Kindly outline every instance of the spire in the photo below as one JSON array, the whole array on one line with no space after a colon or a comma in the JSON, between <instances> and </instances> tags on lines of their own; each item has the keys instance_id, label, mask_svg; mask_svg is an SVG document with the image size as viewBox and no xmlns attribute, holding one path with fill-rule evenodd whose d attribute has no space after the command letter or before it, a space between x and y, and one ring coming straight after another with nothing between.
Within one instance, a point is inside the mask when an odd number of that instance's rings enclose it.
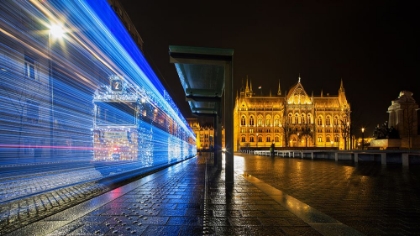
<instances>
[{"instance_id":1,"label":"spire","mask_svg":"<svg viewBox=\"0 0 420 236\"><path fill-rule=\"evenodd\" d=\"M250 91L252 94L253 89L252 91L252 84L250 80Z\"/></svg>"},{"instance_id":2,"label":"spire","mask_svg":"<svg viewBox=\"0 0 420 236\"><path fill-rule=\"evenodd\" d=\"M301 80L300 73L299 74L298 81L300 84Z\"/></svg>"},{"instance_id":3,"label":"spire","mask_svg":"<svg viewBox=\"0 0 420 236\"><path fill-rule=\"evenodd\" d=\"M245 92L249 92L248 81L248 76L247 74L246 83Z\"/></svg>"},{"instance_id":4,"label":"spire","mask_svg":"<svg viewBox=\"0 0 420 236\"><path fill-rule=\"evenodd\" d=\"M339 91L341 92L345 92L345 91L342 78L341 79L340 87Z\"/></svg>"},{"instance_id":5,"label":"spire","mask_svg":"<svg viewBox=\"0 0 420 236\"><path fill-rule=\"evenodd\" d=\"M279 82L277 95L281 95L281 90L280 83L280 79Z\"/></svg>"}]
</instances>

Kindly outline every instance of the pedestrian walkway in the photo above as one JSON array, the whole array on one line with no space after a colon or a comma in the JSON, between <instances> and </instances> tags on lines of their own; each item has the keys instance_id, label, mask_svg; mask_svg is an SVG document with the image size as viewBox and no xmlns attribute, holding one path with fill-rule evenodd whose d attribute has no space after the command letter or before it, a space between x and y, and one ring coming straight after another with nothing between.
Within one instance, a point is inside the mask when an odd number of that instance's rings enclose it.
<instances>
[{"instance_id":1,"label":"pedestrian walkway","mask_svg":"<svg viewBox=\"0 0 420 236\"><path fill-rule=\"evenodd\" d=\"M378 219L366 219L365 212L359 210L361 204L364 208L363 195L368 190L361 184L359 190L353 186L344 185L340 181L344 179L355 185L355 178L368 182L368 177L373 174L378 175L377 166L356 167L351 164L338 164L332 161L317 161L275 157L275 158L247 155L235 156L235 183L225 183L224 178L224 170L215 168L209 154L199 156L152 174L71 208L10 233L10 235L186 235L415 235L420 228L415 223L419 216L419 205L408 208L397 199L397 205L404 209L389 209L388 201L380 200L381 196L376 197L377 205L372 205L372 214ZM389 184L383 187L400 190L399 183L388 180L394 174L407 178L406 174L399 172L388 176L386 169L379 173ZM415 203L420 200L404 188L405 195L411 198L409 203ZM337 189L350 192L345 200L336 193ZM389 218L390 214L399 212L406 213L395 216L393 225ZM388 214L377 214L382 206ZM382 186L370 186L373 191ZM365 225L365 221L372 223L371 227ZM332 193L338 199L333 199L328 192ZM394 176L394 180L401 179Z\"/></svg>"}]
</instances>

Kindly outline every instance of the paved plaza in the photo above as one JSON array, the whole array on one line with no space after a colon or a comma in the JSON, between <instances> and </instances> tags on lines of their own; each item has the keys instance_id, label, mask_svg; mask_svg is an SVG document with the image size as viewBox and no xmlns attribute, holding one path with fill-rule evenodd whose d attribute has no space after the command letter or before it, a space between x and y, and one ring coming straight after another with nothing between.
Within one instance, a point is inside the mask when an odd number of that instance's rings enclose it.
<instances>
[{"instance_id":1,"label":"paved plaza","mask_svg":"<svg viewBox=\"0 0 420 236\"><path fill-rule=\"evenodd\" d=\"M323 160L259 156L237 153L235 157L235 183L225 183L224 178L224 171L214 167L211 157L207 153L147 176L56 214L12 232L8 235L209 235L418 235L420 228L418 221L420 217L420 198L419 191L420 169L417 165L404 168L400 165L391 165L383 166L379 163L369 162L358 163Z\"/></svg>"}]
</instances>

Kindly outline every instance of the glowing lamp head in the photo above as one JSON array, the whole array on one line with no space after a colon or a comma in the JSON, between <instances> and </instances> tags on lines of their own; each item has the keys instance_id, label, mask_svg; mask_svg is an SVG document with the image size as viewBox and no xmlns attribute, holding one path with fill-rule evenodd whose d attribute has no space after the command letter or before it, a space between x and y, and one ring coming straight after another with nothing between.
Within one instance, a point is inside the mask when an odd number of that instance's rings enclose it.
<instances>
[{"instance_id":1,"label":"glowing lamp head","mask_svg":"<svg viewBox=\"0 0 420 236\"><path fill-rule=\"evenodd\" d=\"M55 38L61 38L63 37L65 32L63 26L60 24L52 24L50 27L50 35Z\"/></svg>"}]
</instances>

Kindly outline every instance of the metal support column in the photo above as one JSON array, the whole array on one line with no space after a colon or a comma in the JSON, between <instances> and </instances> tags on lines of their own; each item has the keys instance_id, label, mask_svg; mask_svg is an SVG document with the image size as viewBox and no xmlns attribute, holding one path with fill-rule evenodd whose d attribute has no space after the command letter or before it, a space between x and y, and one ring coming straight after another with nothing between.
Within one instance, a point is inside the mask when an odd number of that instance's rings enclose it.
<instances>
[{"instance_id":1,"label":"metal support column","mask_svg":"<svg viewBox=\"0 0 420 236\"><path fill-rule=\"evenodd\" d=\"M234 154L233 149L234 145L233 130L233 112L234 108L233 99L233 77L232 68L233 60L225 63L225 79L224 102L224 111L225 145L226 149L225 156L225 181L232 183L234 182Z\"/></svg>"}]
</instances>

